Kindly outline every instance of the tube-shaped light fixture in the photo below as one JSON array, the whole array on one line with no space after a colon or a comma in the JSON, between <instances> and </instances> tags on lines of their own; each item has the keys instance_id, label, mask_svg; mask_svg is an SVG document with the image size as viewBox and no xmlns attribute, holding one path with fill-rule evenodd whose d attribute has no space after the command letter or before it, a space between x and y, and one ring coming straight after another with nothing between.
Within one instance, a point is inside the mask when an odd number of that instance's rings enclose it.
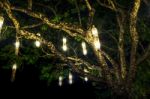
<instances>
[{"instance_id":1,"label":"tube-shaped light fixture","mask_svg":"<svg viewBox=\"0 0 150 99\"><path fill-rule=\"evenodd\" d=\"M67 41L66 37L63 37L63 41L62 39L63 43L63 46L62 47L63 51L67 51L68 47L67 49Z\"/></svg>"},{"instance_id":2,"label":"tube-shaped light fixture","mask_svg":"<svg viewBox=\"0 0 150 99\"><path fill-rule=\"evenodd\" d=\"M63 78L62 76L59 76L59 84L58 82L59 86L62 86L62 82Z\"/></svg>"},{"instance_id":3,"label":"tube-shaped light fixture","mask_svg":"<svg viewBox=\"0 0 150 99\"><path fill-rule=\"evenodd\" d=\"M82 47L83 55L87 55L87 51L85 42L82 42L81 46L82 44Z\"/></svg>"},{"instance_id":4,"label":"tube-shaped light fixture","mask_svg":"<svg viewBox=\"0 0 150 99\"><path fill-rule=\"evenodd\" d=\"M73 82L73 76L70 72L68 77L69 79L69 84L72 84Z\"/></svg>"}]
</instances>

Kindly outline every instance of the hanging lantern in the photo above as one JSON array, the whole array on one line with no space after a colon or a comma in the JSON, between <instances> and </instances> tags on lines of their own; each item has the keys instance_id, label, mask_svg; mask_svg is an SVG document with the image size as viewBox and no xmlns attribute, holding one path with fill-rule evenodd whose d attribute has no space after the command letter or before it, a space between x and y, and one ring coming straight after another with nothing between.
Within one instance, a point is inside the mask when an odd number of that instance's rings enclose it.
<instances>
[{"instance_id":1,"label":"hanging lantern","mask_svg":"<svg viewBox=\"0 0 150 99\"><path fill-rule=\"evenodd\" d=\"M69 78L68 76L69 80L69 84L72 84L73 82L73 77L71 73L69 73Z\"/></svg>"},{"instance_id":2,"label":"hanging lantern","mask_svg":"<svg viewBox=\"0 0 150 99\"><path fill-rule=\"evenodd\" d=\"M17 67L16 62L12 67L12 75L11 80L12 82L16 79L15 78Z\"/></svg>"},{"instance_id":3,"label":"hanging lantern","mask_svg":"<svg viewBox=\"0 0 150 99\"><path fill-rule=\"evenodd\" d=\"M35 46L38 47L40 47L41 44L40 41L36 40L35 42Z\"/></svg>"},{"instance_id":4,"label":"hanging lantern","mask_svg":"<svg viewBox=\"0 0 150 99\"><path fill-rule=\"evenodd\" d=\"M93 25L92 29L92 33L94 37L98 37L98 32L97 28Z\"/></svg>"},{"instance_id":5,"label":"hanging lantern","mask_svg":"<svg viewBox=\"0 0 150 99\"><path fill-rule=\"evenodd\" d=\"M18 55L20 44L19 40L16 40L15 45L15 54Z\"/></svg>"},{"instance_id":6,"label":"hanging lantern","mask_svg":"<svg viewBox=\"0 0 150 99\"><path fill-rule=\"evenodd\" d=\"M62 47L63 51L67 51L68 47L67 49L67 43L66 45L67 41L67 40L64 36L63 38L63 46Z\"/></svg>"},{"instance_id":7,"label":"hanging lantern","mask_svg":"<svg viewBox=\"0 0 150 99\"><path fill-rule=\"evenodd\" d=\"M4 21L4 19L1 15L0 18L0 33L2 28Z\"/></svg>"},{"instance_id":8,"label":"hanging lantern","mask_svg":"<svg viewBox=\"0 0 150 99\"><path fill-rule=\"evenodd\" d=\"M86 77L84 77L84 81L86 81L87 83L88 79L87 77Z\"/></svg>"},{"instance_id":9,"label":"hanging lantern","mask_svg":"<svg viewBox=\"0 0 150 99\"><path fill-rule=\"evenodd\" d=\"M63 78L62 76L59 76L59 84L58 82L59 86L62 86L62 82Z\"/></svg>"},{"instance_id":10,"label":"hanging lantern","mask_svg":"<svg viewBox=\"0 0 150 99\"><path fill-rule=\"evenodd\" d=\"M94 38L93 44L94 42L95 49L99 50L101 46L100 43L99 39L98 32L97 28L93 25L92 30L92 34Z\"/></svg>"},{"instance_id":11,"label":"hanging lantern","mask_svg":"<svg viewBox=\"0 0 150 99\"><path fill-rule=\"evenodd\" d=\"M87 51L85 42L81 42L83 43L80 45L82 45L83 55L87 55Z\"/></svg>"}]
</instances>

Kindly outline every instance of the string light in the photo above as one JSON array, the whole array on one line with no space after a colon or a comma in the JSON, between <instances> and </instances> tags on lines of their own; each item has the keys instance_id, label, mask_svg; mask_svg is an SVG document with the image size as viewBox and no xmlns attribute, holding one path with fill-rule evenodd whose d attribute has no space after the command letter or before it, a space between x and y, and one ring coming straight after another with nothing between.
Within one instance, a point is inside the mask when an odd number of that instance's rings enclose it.
<instances>
[{"instance_id":1,"label":"string light","mask_svg":"<svg viewBox=\"0 0 150 99\"><path fill-rule=\"evenodd\" d=\"M19 40L16 40L15 45L15 54L18 55L20 44Z\"/></svg>"},{"instance_id":2,"label":"string light","mask_svg":"<svg viewBox=\"0 0 150 99\"><path fill-rule=\"evenodd\" d=\"M36 40L35 42L35 46L38 47L40 47L41 44L40 41Z\"/></svg>"},{"instance_id":3,"label":"string light","mask_svg":"<svg viewBox=\"0 0 150 99\"><path fill-rule=\"evenodd\" d=\"M67 51L68 47L67 49L67 43L66 45L67 41L67 40L64 36L63 38L63 46L62 47L63 51Z\"/></svg>"},{"instance_id":4,"label":"string light","mask_svg":"<svg viewBox=\"0 0 150 99\"><path fill-rule=\"evenodd\" d=\"M69 84L72 84L73 82L73 77L71 73L69 73Z\"/></svg>"},{"instance_id":5,"label":"string light","mask_svg":"<svg viewBox=\"0 0 150 99\"><path fill-rule=\"evenodd\" d=\"M4 19L1 15L0 18L0 33L2 28L4 21Z\"/></svg>"},{"instance_id":6,"label":"string light","mask_svg":"<svg viewBox=\"0 0 150 99\"><path fill-rule=\"evenodd\" d=\"M80 45L82 45L83 55L87 55L87 51L85 42L81 42L83 43Z\"/></svg>"},{"instance_id":7,"label":"string light","mask_svg":"<svg viewBox=\"0 0 150 99\"><path fill-rule=\"evenodd\" d=\"M88 81L88 77L84 77L84 81L88 82L86 81Z\"/></svg>"},{"instance_id":8,"label":"string light","mask_svg":"<svg viewBox=\"0 0 150 99\"><path fill-rule=\"evenodd\" d=\"M62 76L59 76L59 86L62 86L62 82L63 78Z\"/></svg>"}]
</instances>

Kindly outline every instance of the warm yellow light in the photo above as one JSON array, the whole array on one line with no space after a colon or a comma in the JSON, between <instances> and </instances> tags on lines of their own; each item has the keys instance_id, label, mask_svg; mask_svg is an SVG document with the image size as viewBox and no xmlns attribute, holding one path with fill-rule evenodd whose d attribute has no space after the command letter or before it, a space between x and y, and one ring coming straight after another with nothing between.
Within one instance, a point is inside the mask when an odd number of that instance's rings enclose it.
<instances>
[{"instance_id":1,"label":"warm yellow light","mask_svg":"<svg viewBox=\"0 0 150 99\"><path fill-rule=\"evenodd\" d=\"M85 76L84 79L87 83L88 79L87 76L86 78Z\"/></svg>"},{"instance_id":2,"label":"warm yellow light","mask_svg":"<svg viewBox=\"0 0 150 99\"><path fill-rule=\"evenodd\" d=\"M63 39L63 46L62 47L63 51L67 51L68 47L67 49L67 40L64 36Z\"/></svg>"},{"instance_id":3,"label":"warm yellow light","mask_svg":"<svg viewBox=\"0 0 150 99\"><path fill-rule=\"evenodd\" d=\"M40 41L36 40L35 43L36 47L40 47L41 44Z\"/></svg>"},{"instance_id":4,"label":"warm yellow light","mask_svg":"<svg viewBox=\"0 0 150 99\"><path fill-rule=\"evenodd\" d=\"M4 19L1 15L0 18L0 31L2 27L4 22Z\"/></svg>"},{"instance_id":5,"label":"warm yellow light","mask_svg":"<svg viewBox=\"0 0 150 99\"><path fill-rule=\"evenodd\" d=\"M92 29L92 33L94 37L98 37L98 32L97 28L93 25Z\"/></svg>"},{"instance_id":6,"label":"warm yellow light","mask_svg":"<svg viewBox=\"0 0 150 99\"><path fill-rule=\"evenodd\" d=\"M83 43L80 45L82 45L83 55L87 55L87 51L85 42L81 42Z\"/></svg>"},{"instance_id":7,"label":"warm yellow light","mask_svg":"<svg viewBox=\"0 0 150 99\"><path fill-rule=\"evenodd\" d=\"M101 45L99 39L98 39L94 41L94 45L97 50L100 49Z\"/></svg>"},{"instance_id":8,"label":"warm yellow light","mask_svg":"<svg viewBox=\"0 0 150 99\"><path fill-rule=\"evenodd\" d=\"M17 69L17 65L15 63L12 67L13 70L16 70Z\"/></svg>"},{"instance_id":9,"label":"warm yellow light","mask_svg":"<svg viewBox=\"0 0 150 99\"><path fill-rule=\"evenodd\" d=\"M59 86L62 86L62 82L63 78L62 76L59 76Z\"/></svg>"},{"instance_id":10,"label":"warm yellow light","mask_svg":"<svg viewBox=\"0 0 150 99\"><path fill-rule=\"evenodd\" d=\"M73 77L71 73L69 73L69 84L72 84L73 82Z\"/></svg>"}]
</instances>

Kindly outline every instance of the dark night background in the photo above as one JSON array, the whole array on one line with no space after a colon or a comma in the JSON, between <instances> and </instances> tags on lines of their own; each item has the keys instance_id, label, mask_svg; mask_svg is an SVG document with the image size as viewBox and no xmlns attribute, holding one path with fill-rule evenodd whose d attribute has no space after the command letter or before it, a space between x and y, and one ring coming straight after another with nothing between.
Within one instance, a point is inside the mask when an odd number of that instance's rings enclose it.
<instances>
[{"instance_id":1,"label":"dark night background","mask_svg":"<svg viewBox=\"0 0 150 99\"><path fill-rule=\"evenodd\" d=\"M70 99L73 98L81 98L81 97L85 98L94 99L95 95L94 93L94 89L91 85L90 82L85 82L81 80L78 79L80 78L76 78L75 82L71 85L68 84L67 80L63 82L63 86L58 86L58 81L53 81L48 87L46 81L43 81L39 80L38 71L36 68L28 66L26 67L25 67L23 71L19 72L17 72L16 76L16 80L12 83L10 80L11 70L4 70L0 69L0 97L5 96L4 98L9 97L11 96L15 98L16 97L28 97L32 96L37 97L48 98L53 97L53 99L60 98Z\"/></svg>"},{"instance_id":2,"label":"dark night background","mask_svg":"<svg viewBox=\"0 0 150 99\"><path fill-rule=\"evenodd\" d=\"M59 67L59 63L63 63L58 57L46 55L44 52L45 51L51 55L51 51L44 45L40 48L36 48L34 44L34 40L28 40L21 37L21 44L18 57L14 54L15 50L14 46L15 38L16 33L13 27L12 23L3 10L4 14L5 20L0 40L0 99L9 97L16 98L30 98L30 96L35 98L42 97L42 99L50 98L51 99L63 98L64 99L70 99L74 98L79 99L83 98L84 99L109 99L114 98L111 93L111 89L108 88L106 84L100 83L96 83L90 80L87 82L80 78L79 75L73 72L73 84L71 85L68 84L68 71L71 69L67 63L67 68ZM89 1L96 10L93 22L99 30L100 38L102 45L102 49L109 53L116 61L119 56L117 47L118 37L118 26L116 20L116 13L107 8L100 6L96 1L90 2L93 0ZM73 56L75 50L79 57L92 63L97 65L96 59L93 54L93 50L88 45L88 55L86 56L83 55L81 49L80 44L82 40L80 37L73 38L67 35L62 31L49 28L49 26L45 24L42 24L34 28L25 29L27 30L36 33L40 32L42 37L47 40L52 41L58 50L60 52L68 56ZM33 9L36 12L41 12L45 14L53 23L66 22L71 23L76 25L79 24L78 19L78 12L74 2L77 0L34 0ZM137 72L132 94L135 99L148 99L150 94L150 56L137 67ZM150 42L150 6L146 6L144 2L141 2L141 7L139 11L137 25L137 29L139 33L140 40L137 57L140 57L148 46ZM40 20L29 16L23 13L17 12L14 11L14 14L19 21L22 27L25 26L40 23L42 22ZM82 0L78 0L78 5L80 9L82 25L83 28L86 29L86 24L88 20L88 11L85 5ZM130 47L130 38L129 33L125 33L125 44L126 60L129 65ZM130 2L133 0L118 0L118 2L126 11L130 12L132 3ZM61 40L63 36L66 36L68 40L68 44L71 48L65 54L62 50L62 40ZM9 0L13 5L24 8L28 7L26 1L22 0ZM11 67L15 62L19 65L16 74L16 78L14 82L11 82L11 76L12 72ZM63 81L63 85L58 87L58 76L63 74L65 78L66 77ZM56 12L54 13L49 7L52 7ZM94 71L93 74L98 75L97 71ZM126 32L130 32L127 29Z\"/></svg>"}]
</instances>

